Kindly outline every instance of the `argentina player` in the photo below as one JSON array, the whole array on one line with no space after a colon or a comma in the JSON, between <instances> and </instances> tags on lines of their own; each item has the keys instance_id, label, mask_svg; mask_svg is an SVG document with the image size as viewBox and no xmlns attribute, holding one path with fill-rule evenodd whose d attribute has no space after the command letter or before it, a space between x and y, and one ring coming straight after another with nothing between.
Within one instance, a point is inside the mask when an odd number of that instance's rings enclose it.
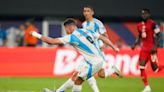
<instances>
[{"instance_id":1,"label":"argentina player","mask_svg":"<svg viewBox=\"0 0 164 92\"><path fill-rule=\"evenodd\" d=\"M84 58L84 62L83 65L77 75L75 81L74 79L74 83L72 91L75 92L81 92L82 82L83 84L84 80L88 80L90 78L95 74L98 73L98 76L102 78L108 77L109 73L102 69L102 64L103 66L104 59L102 56L102 51L98 48L100 47L96 44L96 40L99 39L101 39L104 43L110 46L117 52L120 50L112 44L107 38L99 34L94 32L94 31L86 29L78 29L74 20L75 19L67 19L64 23L64 25L66 32L68 35L65 36L60 38L51 38L43 36L42 35L35 32L32 32L32 36L33 36L40 39L45 42L51 44L55 45L62 44L69 44L71 45L81 53ZM122 76L120 72L115 68L113 68L113 73L115 73L120 76ZM57 92L65 92L61 90Z\"/></svg>"},{"instance_id":2,"label":"argentina player","mask_svg":"<svg viewBox=\"0 0 164 92\"><path fill-rule=\"evenodd\" d=\"M94 12L93 8L92 7L87 5L88 6L84 6L83 10L83 14L85 18L85 20L82 25L83 28L86 29L93 30L93 31L103 35L106 36L106 30L102 22L95 18L93 18ZM64 84L60 86L58 90L65 90L69 88L73 87L73 82L77 75L80 70L80 67L83 66L83 62L81 62L76 68L76 70L73 75L72 78L68 79L65 83L62 83ZM87 80L93 91L94 92L99 92L98 85L97 87L96 79L93 77L92 77ZM105 47L102 41L101 40L97 40L96 43L99 47L102 51L104 47ZM114 69L110 69L108 72L108 74L112 74L113 70ZM105 64L103 64L103 69L105 66ZM103 52L102 55L104 54ZM105 58L104 55L103 57Z\"/></svg>"}]
</instances>

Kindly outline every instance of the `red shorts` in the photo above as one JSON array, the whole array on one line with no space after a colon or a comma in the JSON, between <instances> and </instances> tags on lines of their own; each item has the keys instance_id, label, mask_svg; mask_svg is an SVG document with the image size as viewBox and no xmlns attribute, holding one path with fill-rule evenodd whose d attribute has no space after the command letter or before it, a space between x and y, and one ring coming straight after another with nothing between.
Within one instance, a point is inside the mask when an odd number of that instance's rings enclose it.
<instances>
[{"instance_id":1,"label":"red shorts","mask_svg":"<svg viewBox=\"0 0 164 92\"><path fill-rule=\"evenodd\" d=\"M151 58L151 51L146 51L142 50L140 51L139 60L146 61L150 60Z\"/></svg>"},{"instance_id":2,"label":"red shorts","mask_svg":"<svg viewBox=\"0 0 164 92\"><path fill-rule=\"evenodd\" d=\"M151 49L150 51L142 50L141 49L139 57L139 61L142 61L140 60L145 61L146 61L146 62L150 60L151 62ZM158 56L157 57L158 59Z\"/></svg>"}]
</instances>

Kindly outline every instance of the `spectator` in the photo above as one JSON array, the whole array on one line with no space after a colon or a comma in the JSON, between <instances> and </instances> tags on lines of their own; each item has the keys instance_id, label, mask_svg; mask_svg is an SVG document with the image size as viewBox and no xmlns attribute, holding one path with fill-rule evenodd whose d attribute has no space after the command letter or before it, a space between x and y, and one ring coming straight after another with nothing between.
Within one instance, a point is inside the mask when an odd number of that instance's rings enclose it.
<instances>
[{"instance_id":1,"label":"spectator","mask_svg":"<svg viewBox=\"0 0 164 92\"><path fill-rule=\"evenodd\" d=\"M24 44L24 36L26 28L24 24L22 24L19 26L19 30L20 32L17 38L18 46L23 46Z\"/></svg>"},{"instance_id":2,"label":"spectator","mask_svg":"<svg viewBox=\"0 0 164 92\"><path fill-rule=\"evenodd\" d=\"M0 27L0 45L1 47L6 45L7 38L7 34L5 30L1 28L1 24Z\"/></svg>"},{"instance_id":3,"label":"spectator","mask_svg":"<svg viewBox=\"0 0 164 92\"><path fill-rule=\"evenodd\" d=\"M28 20L28 22L27 20L25 24L27 28L25 31L24 42L24 44L25 46L34 47L37 45L38 41L38 39L32 36L31 33L33 31L38 31L38 30L34 25L33 20Z\"/></svg>"},{"instance_id":4,"label":"spectator","mask_svg":"<svg viewBox=\"0 0 164 92\"><path fill-rule=\"evenodd\" d=\"M23 36L23 31L22 31L19 29L15 27L11 27L7 29L7 33L8 33L7 37L7 41L6 46L9 47L14 47L19 46L19 43L22 37L23 37L22 34Z\"/></svg>"}]
</instances>

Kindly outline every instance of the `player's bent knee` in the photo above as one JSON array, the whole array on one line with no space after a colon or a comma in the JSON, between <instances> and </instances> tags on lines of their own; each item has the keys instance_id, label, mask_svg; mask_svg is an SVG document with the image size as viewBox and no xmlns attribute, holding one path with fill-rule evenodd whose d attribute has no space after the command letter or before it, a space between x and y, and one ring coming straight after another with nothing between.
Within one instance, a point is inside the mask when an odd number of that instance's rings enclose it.
<instances>
[{"instance_id":1,"label":"player's bent knee","mask_svg":"<svg viewBox=\"0 0 164 92\"><path fill-rule=\"evenodd\" d=\"M105 78L105 74L104 69L102 69L98 72L98 76L101 78Z\"/></svg>"},{"instance_id":2,"label":"player's bent knee","mask_svg":"<svg viewBox=\"0 0 164 92\"><path fill-rule=\"evenodd\" d=\"M92 84L96 83L96 79L93 77L92 77L87 80L90 85L94 85Z\"/></svg>"},{"instance_id":3,"label":"player's bent knee","mask_svg":"<svg viewBox=\"0 0 164 92\"><path fill-rule=\"evenodd\" d=\"M75 72L72 77L71 79L74 81L76 80L78 72Z\"/></svg>"},{"instance_id":4,"label":"player's bent knee","mask_svg":"<svg viewBox=\"0 0 164 92\"><path fill-rule=\"evenodd\" d=\"M84 80L80 77L77 77L74 83L76 84L74 85L81 85L82 84Z\"/></svg>"},{"instance_id":5,"label":"player's bent knee","mask_svg":"<svg viewBox=\"0 0 164 92\"><path fill-rule=\"evenodd\" d=\"M141 60L139 61L140 69L144 69L147 62L145 60Z\"/></svg>"},{"instance_id":6,"label":"player's bent knee","mask_svg":"<svg viewBox=\"0 0 164 92\"><path fill-rule=\"evenodd\" d=\"M155 63L151 62L151 66L153 71L156 72L158 71L158 65Z\"/></svg>"}]
</instances>

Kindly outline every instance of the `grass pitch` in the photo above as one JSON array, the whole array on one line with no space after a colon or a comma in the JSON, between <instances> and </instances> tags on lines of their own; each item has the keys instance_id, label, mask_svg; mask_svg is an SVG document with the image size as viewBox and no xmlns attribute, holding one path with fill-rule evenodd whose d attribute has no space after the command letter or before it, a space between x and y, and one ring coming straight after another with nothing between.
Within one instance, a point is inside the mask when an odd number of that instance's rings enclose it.
<instances>
[{"instance_id":1,"label":"grass pitch","mask_svg":"<svg viewBox=\"0 0 164 92\"><path fill-rule=\"evenodd\" d=\"M43 92L43 88L48 87L46 88L54 89L58 88L61 84L65 82L68 78L22 78L10 77L2 78L1 76L0 81L0 92ZM141 92L143 88L143 84L140 78L136 77L125 78L119 79L120 78L115 78L111 77L113 78L109 78L103 79L97 78L97 82L100 90L100 92ZM164 78L149 78L149 82L151 87L152 87L152 92L164 92ZM82 92L92 92L91 88L89 87L87 82L85 82L82 89ZM71 90L69 90L65 92L71 92Z\"/></svg>"}]
</instances>

